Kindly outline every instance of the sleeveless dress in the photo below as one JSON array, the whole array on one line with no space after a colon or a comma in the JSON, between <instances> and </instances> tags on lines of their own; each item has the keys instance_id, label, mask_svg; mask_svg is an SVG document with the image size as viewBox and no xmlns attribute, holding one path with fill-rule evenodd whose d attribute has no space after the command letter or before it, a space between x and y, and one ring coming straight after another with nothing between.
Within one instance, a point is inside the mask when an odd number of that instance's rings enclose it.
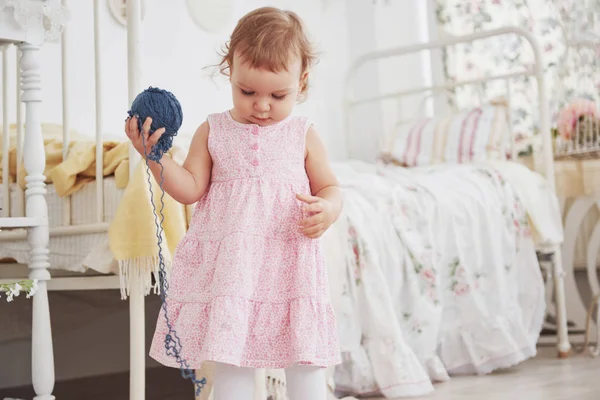
<instances>
[{"instance_id":1,"label":"sleeveless dress","mask_svg":"<svg viewBox=\"0 0 600 400\"><path fill-rule=\"evenodd\" d=\"M340 364L340 357L335 316L329 298L329 290L321 241L308 238L298 231L297 221L307 216L296 193L311 194L305 168L305 136L310 124L305 117L290 117L271 126L238 123L227 111L207 117L210 128L208 146L213 162L211 182L208 191L196 205L189 229L174 253L167 300L167 313L181 343L180 354L190 368L200 368L203 361L214 361L237 366L260 368L283 368L296 364L306 364L325 367ZM166 366L180 367L175 357L166 353L164 341L168 329L162 307L150 351L151 357Z\"/></svg>"}]
</instances>

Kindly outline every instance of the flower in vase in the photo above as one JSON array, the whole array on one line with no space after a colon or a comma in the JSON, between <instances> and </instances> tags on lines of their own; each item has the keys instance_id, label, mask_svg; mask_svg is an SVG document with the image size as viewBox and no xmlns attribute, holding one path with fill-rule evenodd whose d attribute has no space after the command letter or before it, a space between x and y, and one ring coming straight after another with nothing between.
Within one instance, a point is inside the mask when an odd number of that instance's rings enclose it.
<instances>
[{"instance_id":1,"label":"flower in vase","mask_svg":"<svg viewBox=\"0 0 600 400\"><path fill-rule=\"evenodd\" d=\"M580 99L563 108L558 115L557 124L558 132L561 138L565 140L572 140L577 124L581 117L586 116L597 117L598 114L596 106L594 102L584 99Z\"/></svg>"}]
</instances>

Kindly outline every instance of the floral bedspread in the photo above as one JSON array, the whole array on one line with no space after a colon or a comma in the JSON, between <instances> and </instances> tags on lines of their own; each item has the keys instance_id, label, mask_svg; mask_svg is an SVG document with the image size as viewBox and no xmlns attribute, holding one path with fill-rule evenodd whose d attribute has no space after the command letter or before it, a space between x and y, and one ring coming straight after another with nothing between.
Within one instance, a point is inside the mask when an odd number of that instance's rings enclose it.
<instances>
[{"instance_id":1,"label":"floral bedspread","mask_svg":"<svg viewBox=\"0 0 600 400\"><path fill-rule=\"evenodd\" d=\"M427 394L433 390L433 382L446 380L453 374L481 374L516 364L534 355L545 309L544 288L526 211L512 187L497 169L490 166L460 165L410 169L354 163L335 165L343 189L345 206L343 215L326 237L333 304L336 310L344 363L335 370L336 389L339 393L354 395L381 394L389 398Z\"/></svg>"}]
</instances>

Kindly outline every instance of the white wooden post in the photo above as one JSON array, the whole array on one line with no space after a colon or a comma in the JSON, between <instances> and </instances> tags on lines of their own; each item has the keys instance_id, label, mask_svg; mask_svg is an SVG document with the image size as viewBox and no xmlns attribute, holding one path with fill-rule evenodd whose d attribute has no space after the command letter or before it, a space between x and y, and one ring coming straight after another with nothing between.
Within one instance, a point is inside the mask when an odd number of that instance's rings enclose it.
<instances>
[{"instance_id":1,"label":"white wooden post","mask_svg":"<svg viewBox=\"0 0 600 400\"><path fill-rule=\"evenodd\" d=\"M3 203L1 213L1 217L9 217L11 213L11 194L9 182L9 159L10 137L8 87L8 45L4 47L0 46L0 52L2 55L2 113L3 149L2 169L3 195Z\"/></svg>"},{"instance_id":2,"label":"white wooden post","mask_svg":"<svg viewBox=\"0 0 600 400\"><path fill-rule=\"evenodd\" d=\"M32 336L32 382L36 395L34 400L54 400L53 392L55 379L52 337L47 287L47 283L51 278L49 271L49 254L48 245L49 241L48 210L45 196L46 192L44 171L46 162L43 138L41 128L40 112L41 100L41 82L39 56L39 47L29 44L21 44L21 88L23 92L22 99L26 106L26 119L24 143L24 165L26 172L26 216L37 219L37 225L28 229L28 239L31 250L29 259L30 279L38 279L39 289L33 297Z\"/></svg>"},{"instance_id":3,"label":"white wooden post","mask_svg":"<svg viewBox=\"0 0 600 400\"><path fill-rule=\"evenodd\" d=\"M142 282L136 282L136 278L132 278L130 285L129 301L130 317L130 400L145 400L145 362L146 358L145 335L145 297ZM141 90L141 76L142 72L141 53L142 36L141 31L141 0L130 0L126 2L127 22L128 79L129 105ZM130 176L132 176L140 157L130 144L129 149Z\"/></svg>"}]
</instances>

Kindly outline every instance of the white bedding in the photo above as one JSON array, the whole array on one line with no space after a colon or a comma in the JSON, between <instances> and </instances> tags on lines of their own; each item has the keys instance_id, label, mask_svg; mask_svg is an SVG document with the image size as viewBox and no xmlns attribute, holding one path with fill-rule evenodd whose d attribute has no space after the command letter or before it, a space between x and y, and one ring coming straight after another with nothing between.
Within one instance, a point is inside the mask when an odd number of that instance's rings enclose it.
<instances>
[{"instance_id":1,"label":"white bedding","mask_svg":"<svg viewBox=\"0 0 600 400\"><path fill-rule=\"evenodd\" d=\"M106 241L107 234L104 232L51 237L49 242L50 256L50 268L81 272L95 265L85 260L99 244ZM96 224L96 182L94 181L85 185L71 196L71 225ZM113 177L104 178L104 194L103 198L104 210L104 222L110 222L114 216L123 190L116 187ZM0 249L0 259L14 259L19 263L27 263L29 247L27 241L23 240L3 240ZM49 220L49 227L63 226L64 200L57 195L52 184L48 184L46 199L48 204ZM11 188L11 211L16 205L19 192L14 184ZM4 204L3 197L3 191L0 191L0 204ZM98 272L106 273L106 269Z\"/></svg>"},{"instance_id":2,"label":"white bedding","mask_svg":"<svg viewBox=\"0 0 600 400\"><path fill-rule=\"evenodd\" d=\"M334 164L344 195L344 214L324 237L329 267L332 299L337 316L344 363L335 370L336 389L342 394L363 395L381 393L389 398L422 395L433 390L432 382L448 380L451 374L486 373L518 363L535 354L535 347L545 311L544 288L535 253L535 245L559 243L563 240L558 201L539 176L516 164L463 165L414 168L385 167L358 162ZM85 262L107 235L103 233L50 238L51 267L82 271ZM95 182L73 195L72 218L75 224L93 223L95 219ZM112 219L122 192L116 189L112 179L105 179L105 222ZM27 242L2 242L0 258L10 257L22 262L27 261ZM51 227L59 225L62 218L62 201L49 184L47 194Z\"/></svg>"},{"instance_id":3,"label":"white bedding","mask_svg":"<svg viewBox=\"0 0 600 400\"><path fill-rule=\"evenodd\" d=\"M344 362L335 371L336 388L340 393L354 395L382 394L389 398L422 395L433 390L432 381L446 381L453 374L481 374L516 364L534 355L545 311L544 286L536 256L531 226L535 228L537 238L550 242L563 240L557 199L537 175L521 171L514 165L460 165L407 169L354 162L334 165L343 189L345 205L343 215L325 237L333 305L337 315Z\"/></svg>"}]
</instances>

